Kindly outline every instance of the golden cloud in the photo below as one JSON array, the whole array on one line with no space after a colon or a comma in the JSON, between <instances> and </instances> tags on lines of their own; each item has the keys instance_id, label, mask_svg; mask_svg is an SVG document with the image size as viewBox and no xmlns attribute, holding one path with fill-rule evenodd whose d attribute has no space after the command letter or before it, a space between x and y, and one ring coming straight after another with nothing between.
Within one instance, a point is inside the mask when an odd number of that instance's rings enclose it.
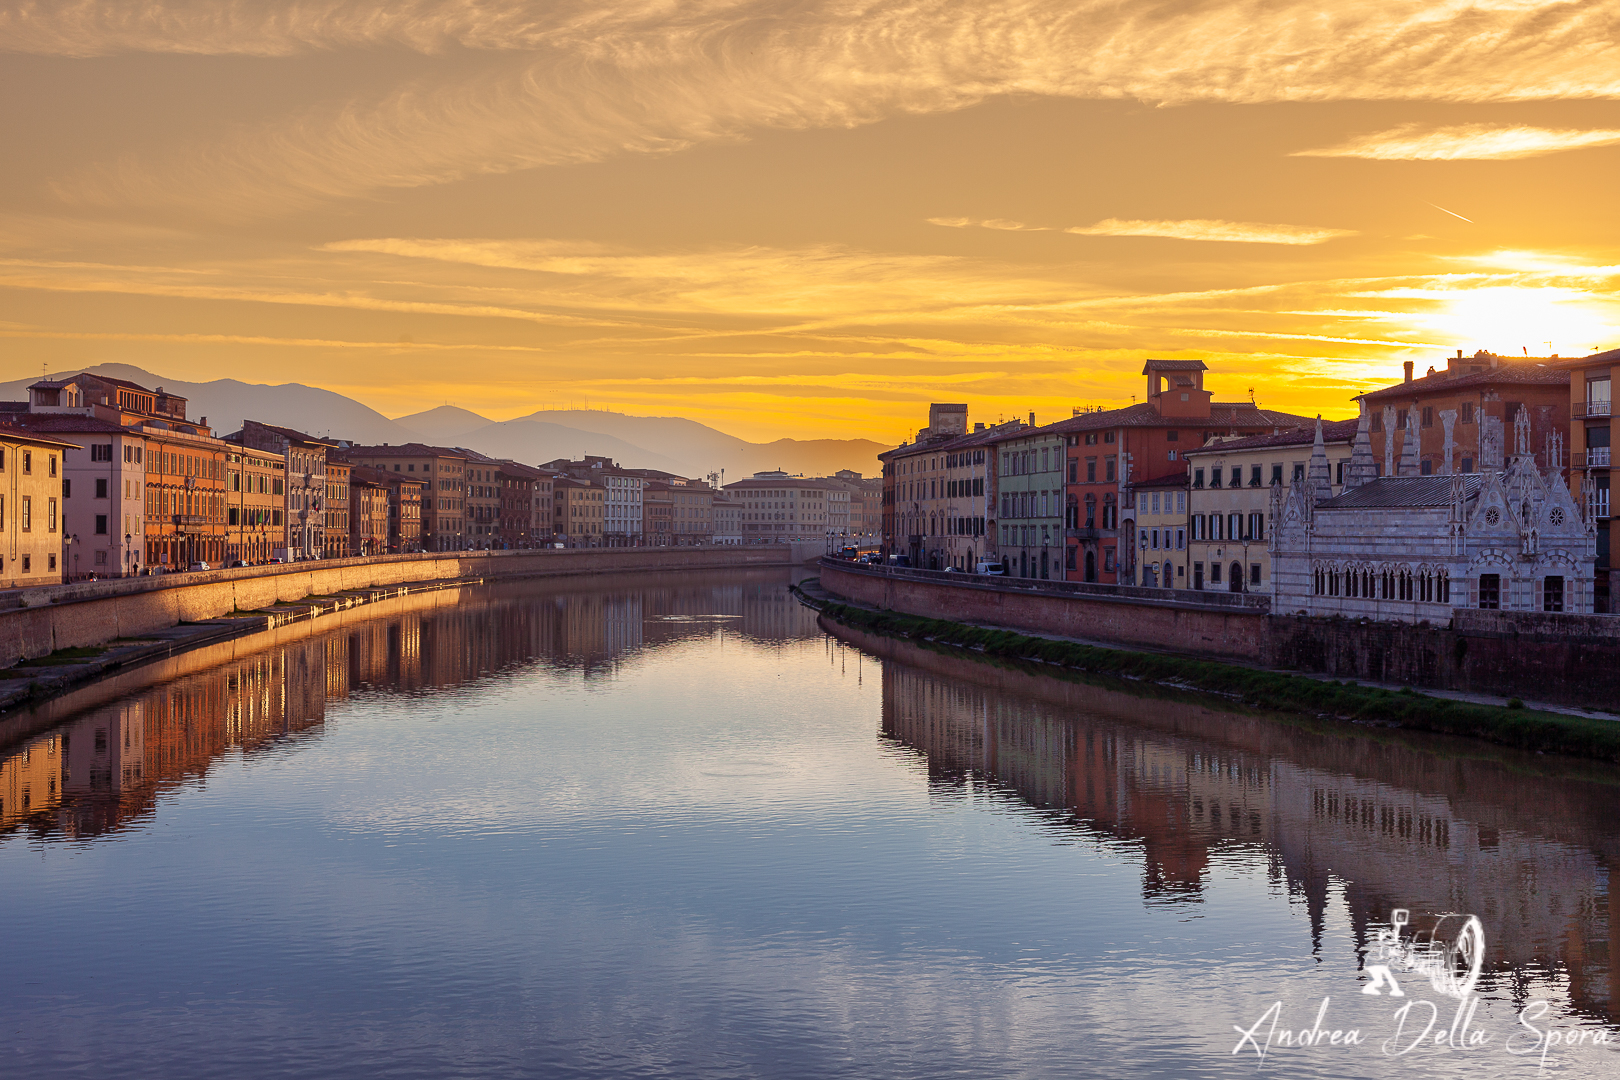
<instances>
[{"instance_id":1,"label":"golden cloud","mask_svg":"<svg viewBox=\"0 0 1620 1080\"><path fill-rule=\"evenodd\" d=\"M1201 241L1301 245L1313 245L1357 234L1352 230L1205 219L1171 220L1125 220L1109 218L1090 226L1068 228L1064 231L1078 235L1156 237Z\"/></svg>"},{"instance_id":2,"label":"golden cloud","mask_svg":"<svg viewBox=\"0 0 1620 1080\"><path fill-rule=\"evenodd\" d=\"M1290 156L1352 158L1379 160L1511 160L1620 143L1620 129L1553 129L1519 125L1498 125L1479 123L1423 130L1415 124L1355 137L1333 147L1296 151Z\"/></svg>"},{"instance_id":3,"label":"golden cloud","mask_svg":"<svg viewBox=\"0 0 1620 1080\"><path fill-rule=\"evenodd\" d=\"M497 52L474 77L450 63L411 83L320 107L187 150L106 164L57 185L70 201L205 208L224 214L269 213L314 201L630 153L664 152L759 131L859 126L892 117L949 111L1008 94L1176 103L1360 100L1485 101L1620 97L1620 11L1615 3L1546 5L1462 0L1347 0L1326 13L1303 0L1167 4L1144 10L1110 0L1015 0L989 5L932 0L897 5L876 0L709 0L675 5L644 0L493 5L463 0L272 0L250 5L124 0L86 0L46 6L27 0L0 0L0 49L76 57L139 51L282 55L399 43L427 54L475 48Z\"/></svg>"}]
</instances>

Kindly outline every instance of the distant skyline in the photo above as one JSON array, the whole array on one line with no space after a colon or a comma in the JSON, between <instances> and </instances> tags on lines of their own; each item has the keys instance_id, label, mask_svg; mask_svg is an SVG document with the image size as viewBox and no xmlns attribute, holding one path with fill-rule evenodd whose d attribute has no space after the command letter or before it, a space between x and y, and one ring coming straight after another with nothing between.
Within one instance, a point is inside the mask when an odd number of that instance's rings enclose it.
<instances>
[{"instance_id":1,"label":"distant skyline","mask_svg":"<svg viewBox=\"0 0 1620 1080\"><path fill-rule=\"evenodd\" d=\"M1350 415L1350 394L1398 379L1405 359L1423 370L1458 349L1573 356L1620 345L1620 220L1611 207L1620 154L1620 2L1112 4L1088 0L900 4L709 0L700 3L269 0L248 6L157 0L41 4L0 0L0 139L0 379L103 362L126 362L195 382L221 378L327 387L396 417L450 402L498 421L569 405L696 420L746 439L907 438L935 400L968 402L973 419L1066 417L1074 406L1130 404L1147 356L1205 359L1216 396L1306 414Z\"/></svg>"}]
</instances>

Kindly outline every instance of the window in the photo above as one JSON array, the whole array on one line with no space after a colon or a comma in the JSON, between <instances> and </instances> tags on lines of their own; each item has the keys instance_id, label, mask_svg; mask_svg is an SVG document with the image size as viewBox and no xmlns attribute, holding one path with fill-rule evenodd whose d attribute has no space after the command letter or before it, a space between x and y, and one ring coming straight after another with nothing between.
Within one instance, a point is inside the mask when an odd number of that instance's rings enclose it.
<instances>
[{"instance_id":1,"label":"window","mask_svg":"<svg viewBox=\"0 0 1620 1080\"><path fill-rule=\"evenodd\" d=\"M94 462L105 461L110 462L112 459L112 446L109 442L108 444L93 444L90 446L91 454L91 460Z\"/></svg>"},{"instance_id":2,"label":"window","mask_svg":"<svg viewBox=\"0 0 1620 1080\"><path fill-rule=\"evenodd\" d=\"M57 477L57 460L56 455L52 454L48 456L48 477Z\"/></svg>"},{"instance_id":3,"label":"window","mask_svg":"<svg viewBox=\"0 0 1620 1080\"><path fill-rule=\"evenodd\" d=\"M1192 485L1194 489L1203 489L1205 486L1205 476L1204 469L1200 468L1193 469L1193 483Z\"/></svg>"},{"instance_id":4,"label":"window","mask_svg":"<svg viewBox=\"0 0 1620 1080\"><path fill-rule=\"evenodd\" d=\"M1426 428L1432 428L1434 420L1434 412L1433 407L1423 407L1421 413L1421 427Z\"/></svg>"},{"instance_id":5,"label":"window","mask_svg":"<svg viewBox=\"0 0 1620 1080\"><path fill-rule=\"evenodd\" d=\"M1271 466L1271 477L1270 482L1272 486L1277 486L1283 484L1283 466L1279 463L1273 463Z\"/></svg>"},{"instance_id":6,"label":"window","mask_svg":"<svg viewBox=\"0 0 1620 1080\"><path fill-rule=\"evenodd\" d=\"M1078 462L1074 459L1070 459L1068 469L1068 483L1077 483Z\"/></svg>"},{"instance_id":7,"label":"window","mask_svg":"<svg viewBox=\"0 0 1620 1080\"><path fill-rule=\"evenodd\" d=\"M1464 473L1472 473L1474 470L1474 460L1470 457L1463 457L1461 460L1461 471Z\"/></svg>"},{"instance_id":8,"label":"window","mask_svg":"<svg viewBox=\"0 0 1620 1080\"><path fill-rule=\"evenodd\" d=\"M29 450L23 450L23 470L24 474L32 474L32 452Z\"/></svg>"},{"instance_id":9,"label":"window","mask_svg":"<svg viewBox=\"0 0 1620 1080\"><path fill-rule=\"evenodd\" d=\"M1186 532L1185 528L1178 528L1176 531L1176 550L1180 550L1184 551L1186 548Z\"/></svg>"},{"instance_id":10,"label":"window","mask_svg":"<svg viewBox=\"0 0 1620 1080\"><path fill-rule=\"evenodd\" d=\"M1103 434L1103 440L1104 444L1114 444L1116 440L1115 432L1111 431L1105 431Z\"/></svg>"},{"instance_id":11,"label":"window","mask_svg":"<svg viewBox=\"0 0 1620 1080\"><path fill-rule=\"evenodd\" d=\"M1403 429L1407 426L1408 409L1398 409L1396 412L1396 425L1397 429Z\"/></svg>"},{"instance_id":12,"label":"window","mask_svg":"<svg viewBox=\"0 0 1620 1080\"><path fill-rule=\"evenodd\" d=\"M1110 546L1104 548L1104 572L1114 572L1116 569L1116 549Z\"/></svg>"},{"instance_id":13,"label":"window","mask_svg":"<svg viewBox=\"0 0 1620 1080\"><path fill-rule=\"evenodd\" d=\"M1210 564L1210 576L1209 580L1213 583L1218 584L1222 582L1222 568L1220 563L1216 562Z\"/></svg>"},{"instance_id":14,"label":"window","mask_svg":"<svg viewBox=\"0 0 1620 1080\"><path fill-rule=\"evenodd\" d=\"M1265 517L1263 513L1256 512L1248 514L1248 536L1254 541L1258 542L1265 540L1264 527Z\"/></svg>"},{"instance_id":15,"label":"window","mask_svg":"<svg viewBox=\"0 0 1620 1080\"><path fill-rule=\"evenodd\" d=\"M1560 612L1564 610L1564 578L1560 576L1549 576L1544 579L1543 600L1543 610L1547 612Z\"/></svg>"},{"instance_id":16,"label":"window","mask_svg":"<svg viewBox=\"0 0 1620 1080\"><path fill-rule=\"evenodd\" d=\"M31 572L31 556L25 553L22 557L22 569L23 573L27 573Z\"/></svg>"},{"instance_id":17,"label":"window","mask_svg":"<svg viewBox=\"0 0 1620 1080\"><path fill-rule=\"evenodd\" d=\"M1261 584L1261 564L1250 564L1250 584L1256 586Z\"/></svg>"},{"instance_id":18,"label":"window","mask_svg":"<svg viewBox=\"0 0 1620 1080\"><path fill-rule=\"evenodd\" d=\"M95 533L98 535L107 535L108 529L108 515L95 515Z\"/></svg>"},{"instance_id":19,"label":"window","mask_svg":"<svg viewBox=\"0 0 1620 1080\"><path fill-rule=\"evenodd\" d=\"M102 477L95 480L95 497L98 499L104 499L108 498L108 481ZM70 488L64 488L64 496L70 496Z\"/></svg>"},{"instance_id":20,"label":"window","mask_svg":"<svg viewBox=\"0 0 1620 1080\"><path fill-rule=\"evenodd\" d=\"M1482 609L1500 609L1500 576L1496 574L1482 574L1479 579L1478 606Z\"/></svg>"},{"instance_id":21,"label":"window","mask_svg":"<svg viewBox=\"0 0 1620 1080\"><path fill-rule=\"evenodd\" d=\"M1223 466L1213 466L1211 469L1210 487L1217 489L1222 487L1223 475Z\"/></svg>"},{"instance_id":22,"label":"window","mask_svg":"<svg viewBox=\"0 0 1620 1080\"><path fill-rule=\"evenodd\" d=\"M1464 424L1470 424L1474 422L1474 407L1472 402L1462 402L1459 407L1459 421Z\"/></svg>"},{"instance_id":23,"label":"window","mask_svg":"<svg viewBox=\"0 0 1620 1080\"><path fill-rule=\"evenodd\" d=\"M1250 473L1249 486L1258 488L1262 486L1262 465L1256 464L1251 466Z\"/></svg>"},{"instance_id":24,"label":"window","mask_svg":"<svg viewBox=\"0 0 1620 1080\"><path fill-rule=\"evenodd\" d=\"M1294 463L1292 473L1292 482L1298 483L1304 481L1305 468L1303 463Z\"/></svg>"},{"instance_id":25,"label":"window","mask_svg":"<svg viewBox=\"0 0 1620 1080\"><path fill-rule=\"evenodd\" d=\"M1381 410L1373 409L1371 413L1370 431L1375 432L1379 432L1383 430Z\"/></svg>"},{"instance_id":26,"label":"window","mask_svg":"<svg viewBox=\"0 0 1620 1080\"><path fill-rule=\"evenodd\" d=\"M1423 458L1420 464L1420 473L1424 476L1429 476L1433 474L1433 460L1430 458Z\"/></svg>"},{"instance_id":27,"label":"window","mask_svg":"<svg viewBox=\"0 0 1620 1080\"><path fill-rule=\"evenodd\" d=\"M1151 503L1151 513L1156 514L1160 514L1160 494L1156 492L1151 494L1150 505Z\"/></svg>"},{"instance_id":28,"label":"window","mask_svg":"<svg viewBox=\"0 0 1620 1080\"><path fill-rule=\"evenodd\" d=\"M47 500L48 510L47 520L48 522L48 532L55 532L57 529L57 501L54 497Z\"/></svg>"},{"instance_id":29,"label":"window","mask_svg":"<svg viewBox=\"0 0 1620 1080\"><path fill-rule=\"evenodd\" d=\"M1110 456L1105 459L1105 482L1116 482L1116 457Z\"/></svg>"}]
</instances>

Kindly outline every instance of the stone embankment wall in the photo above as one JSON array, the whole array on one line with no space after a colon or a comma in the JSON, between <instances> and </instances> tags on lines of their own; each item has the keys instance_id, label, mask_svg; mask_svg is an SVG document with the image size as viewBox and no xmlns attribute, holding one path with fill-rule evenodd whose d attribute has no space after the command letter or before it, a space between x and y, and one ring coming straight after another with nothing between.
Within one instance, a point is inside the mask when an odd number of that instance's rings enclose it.
<instances>
[{"instance_id":1,"label":"stone embankment wall","mask_svg":"<svg viewBox=\"0 0 1620 1080\"><path fill-rule=\"evenodd\" d=\"M16 592L8 597L17 606L0 610L0 669L65 648L103 644L118 638L133 638L184 622L194 622L340 592L421 582L794 565L799 552L786 544L719 548L555 549L470 553L433 553L348 559L80 583Z\"/></svg>"},{"instance_id":2,"label":"stone embankment wall","mask_svg":"<svg viewBox=\"0 0 1620 1080\"><path fill-rule=\"evenodd\" d=\"M1195 604L1124 596L1042 592L975 576L956 580L920 580L917 576L888 574L832 559L822 561L822 586L829 592L878 608L942 619L1230 659L1258 662L1263 654L1266 617L1265 609Z\"/></svg>"},{"instance_id":3,"label":"stone embankment wall","mask_svg":"<svg viewBox=\"0 0 1620 1080\"><path fill-rule=\"evenodd\" d=\"M1620 616L1555 614L1458 609L1449 627L1336 618L1269 615L1258 609L1213 608L1176 601L1150 601L1135 596L1101 597L1044 593L980 578L926 580L888 575L828 560L822 564L822 585L828 592L876 607L910 614L1194 655L1351 679L1496 694L1571 705L1620 708Z\"/></svg>"}]
</instances>

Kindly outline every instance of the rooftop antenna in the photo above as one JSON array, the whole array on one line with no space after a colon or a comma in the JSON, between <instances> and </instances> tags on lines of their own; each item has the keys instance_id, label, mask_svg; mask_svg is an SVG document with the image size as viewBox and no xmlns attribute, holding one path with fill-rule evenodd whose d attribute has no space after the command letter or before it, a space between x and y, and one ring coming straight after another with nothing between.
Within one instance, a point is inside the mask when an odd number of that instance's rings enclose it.
<instances>
[{"instance_id":1,"label":"rooftop antenna","mask_svg":"<svg viewBox=\"0 0 1620 1080\"><path fill-rule=\"evenodd\" d=\"M1251 404L1255 404L1255 387L1251 386L1248 390L1251 402Z\"/></svg>"}]
</instances>

